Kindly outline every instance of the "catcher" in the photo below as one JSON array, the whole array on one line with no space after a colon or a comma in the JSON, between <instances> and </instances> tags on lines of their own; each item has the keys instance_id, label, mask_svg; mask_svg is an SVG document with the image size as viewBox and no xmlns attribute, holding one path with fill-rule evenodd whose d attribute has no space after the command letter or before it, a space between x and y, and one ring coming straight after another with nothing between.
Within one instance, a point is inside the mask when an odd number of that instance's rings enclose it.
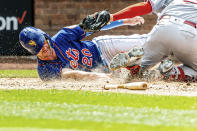
<instances>
[{"instance_id":1,"label":"catcher","mask_svg":"<svg viewBox=\"0 0 197 131\"><path fill-rule=\"evenodd\" d=\"M108 72L108 68L110 60L112 59L114 55L123 51L129 51L131 47L143 45L148 35L142 35L120 36L103 36L94 38L92 41L80 41L85 37L91 34L91 32L86 32L82 29L84 25L75 25L73 26L65 27L61 29L58 33L51 37L46 33L38 28L32 27L27 27L22 30L19 35L19 40L22 46L34 55L37 55L37 62L38 60L37 70L40 78L45 81L48 80L65 78L70 74L62 69L66 68L70 68L76 70L87 71L88 73L77 71L79 72L71 72L72 75L76 75L78 78L81 74L81 78L87 77L89 78L93 78L106 77L102 74L99 75L92 72L90 72L96 68L101 67L104 72ZM107 30L116 27L124 25L134 25L143 23L144 21L142 17L136 17L136 18L117 21L112 22L112 23L102 28L101 30Z\"/></svg>"},{"instance_id":2,"label":"catcher","mask_svg":"<svg viewBox=\"0 0 197 131\"><path fill-rule=\"evenodd\" d=\"M117 69L121 67L127 67L133 74L137 74L142 75L145 71L159 62L162 61L160 67L160 71L166 79L170 80L181 81L197 81L197 50L196 46L197 34L197 0L145 0L145 2L141 2L127 7L117 13L111 14L107 11L102 11L94 14L95 20L94 22L90 22L86 20L88 17L84 19L84 25L89 25L84 27L85 31L87 27L90 30L98 31L104 26L108 24L108 22L126 18L130 18L151 13L154 13L158 15L158 19L157 23L149 34L149 36L143 47L144 51L144 56L138 61L134 62L130 62L130 59L132 59L132 52L124 53L118 55L112 60L111 65L111 69ZM172 53L183 65L175 66L173 65L173 61L169 59L164 59ZM86 21L90 23L90 25L86 24Z\"/></svg>"}]
</instances>

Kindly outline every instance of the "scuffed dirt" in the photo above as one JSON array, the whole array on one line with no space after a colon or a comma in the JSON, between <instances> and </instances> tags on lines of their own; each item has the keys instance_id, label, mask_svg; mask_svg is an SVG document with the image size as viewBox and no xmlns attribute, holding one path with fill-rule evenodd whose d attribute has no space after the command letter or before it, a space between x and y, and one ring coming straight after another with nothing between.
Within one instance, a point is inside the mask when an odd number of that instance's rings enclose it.
<instances>
[{"instance_id":1,"label":"scuffed dirt","mask_svg":"<svg viewBox=\"0 0 197 131\"><path fill-rule=\"evenodd\" d=\"M186 83L173 82L167 83L163 81L155 82L149 82L148 85L148 89L146 90L134 90L120 89L104 90L103 88L105 84L113 83L117 83L117 80L114 80L114 82L104 81L105 80L87 81L78 81L71 79L66 80L62 81L48 82L42 82L40 79L36 78L1 78L0 81L0 88L3 89L49 89L53 89L80 90L84 90L104 92L110 92L123 93L140 94L144 94L153 95L151 94L158 95L168 95L187 96L197 96L197 84L195 83L188 84Z\"/></svg>"},{"instance_id":2,"label":"scuffed dirt","mask_svg":"<svg viewBox=\"0 0 197 131\"><path fill-rule=\"evenodd\" d=\"M118 89L104 90L103 88L105 84L115 84L124 83L124 79L125 81L127 74L126 76L124 72L119 72L114 75L116 76L109 80L104 79L88 80L89 79L84 80L66 79L66 80L51 82L43 82L38 78L0 78L0 89L50 89L81 90L86 90L93 91L106 92L127 93L135 94L162 95L166 95L187 96L197 96L197 83L188 83L172 82L158 81L154 81L148 82L148 89L146 90L136 90ZM5 63L0 63L0 69L36 69L36 63L34 62L33 61L30 65L28 62L24 63L13 63L13 61L11 62Z\"/></svg>"}]
</instances>

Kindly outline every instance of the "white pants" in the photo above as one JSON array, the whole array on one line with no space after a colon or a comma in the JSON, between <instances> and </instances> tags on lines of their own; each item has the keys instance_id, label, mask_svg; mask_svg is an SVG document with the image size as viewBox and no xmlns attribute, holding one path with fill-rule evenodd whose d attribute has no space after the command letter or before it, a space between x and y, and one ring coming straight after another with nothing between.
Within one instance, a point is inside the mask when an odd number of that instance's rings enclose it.
<instances>
[{"instance_id":1,"label":"white pants","mask_svg":"<svg viewBox=\"0 0 197 131\"><path fill-rule=\"evenodd\" d=\"M111 36L105 35L107 36L101 36L97 37L92 40L95 44L97 44L100 49L102 53L102 56L105 60L108 66L109 66L110 62L115 55L122 52L127 52L134 47L139 46L143 46L148 36L147 34L140 35L138 34L133 34L135 35L123 36L125 35L115 36Z\"/></svg>"},{"instance_id":2,"label":"white pants","mask_svg":"<svg viewBox=\"0 0 197 131\"><path fill-rule=\"evenodd\" d=\"M153 29L149 35L146 42L143 47L144 49L144 55L142 58L142 69L145 70L149 67L154 65L156 64L169 55L172 54L184 65L181 67L186 75L193 77L197 77L197 29L189 25L182 23L165 19L159 22Z\"/></svg>"}]
</instances>

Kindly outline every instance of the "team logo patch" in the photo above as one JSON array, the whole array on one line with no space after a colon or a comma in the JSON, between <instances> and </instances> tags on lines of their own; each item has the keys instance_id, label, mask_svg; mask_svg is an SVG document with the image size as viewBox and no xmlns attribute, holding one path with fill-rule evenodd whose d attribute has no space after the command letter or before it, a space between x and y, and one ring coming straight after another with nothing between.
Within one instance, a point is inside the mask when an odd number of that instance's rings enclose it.
<instances>
[{"instance_id":1,"label":"team logo patch","mask_svg":"<svg viewBox=\"0 0 197 131\"><path fill-rule=\"evenodd\" d=\"M36 46L37 45L36 42L35 42L32 40L29 41L31 42L27 43L31 46Z\"/></svg>"}]
</instances>

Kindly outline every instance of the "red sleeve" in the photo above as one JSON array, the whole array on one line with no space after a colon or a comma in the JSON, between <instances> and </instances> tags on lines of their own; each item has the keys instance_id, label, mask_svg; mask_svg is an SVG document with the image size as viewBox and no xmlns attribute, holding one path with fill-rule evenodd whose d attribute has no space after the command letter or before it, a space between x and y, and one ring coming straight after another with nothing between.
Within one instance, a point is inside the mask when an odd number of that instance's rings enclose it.
<instances>
[{"instance_id":1,"label":"red sleeve","mask_svg":"<svg viewBox=\"0 0 197 131\"><path fill-rule=\"evenodd\" d=\"M148 1L149 2L144 2L133 5L130 6L114 14L113 15L113 21L119 20L121 19L132 18L136 16L139 16L151 13L152 11L152 7L150 2Z\"/></svg>"}]
</instances>

